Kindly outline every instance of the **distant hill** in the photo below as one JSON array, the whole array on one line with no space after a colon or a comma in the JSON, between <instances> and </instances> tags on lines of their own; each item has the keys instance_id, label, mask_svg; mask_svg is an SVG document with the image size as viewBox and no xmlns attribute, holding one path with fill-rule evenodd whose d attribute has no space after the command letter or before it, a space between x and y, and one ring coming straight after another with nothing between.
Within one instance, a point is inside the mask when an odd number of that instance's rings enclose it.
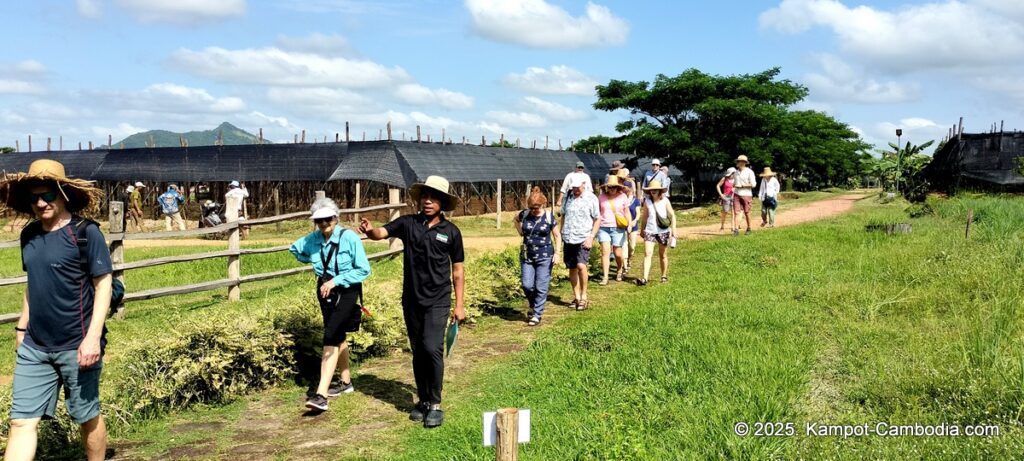
<instances>
[{"instance_id":1,"label":"distant hill","mask_svg":"<svg viewBox=\"0 0 1024 461\"><path fill-rule=\"evenodd\" d=\"M184 133L177 133L164 130L152 130L131 135L124 139L114 143L113 148L120 148L123 142L124 148L140 148L152 146L159 147L180 147L180 137L185 139L189 147L217 145L218 136L223 135L223 145L233 145L254 144L258 142L258 137L226 122L211 130L201 131L192 131ZM263 143L270 143L265 138ZM105 149L108 146L100 146Z\"/></svg>"}]
</instances>

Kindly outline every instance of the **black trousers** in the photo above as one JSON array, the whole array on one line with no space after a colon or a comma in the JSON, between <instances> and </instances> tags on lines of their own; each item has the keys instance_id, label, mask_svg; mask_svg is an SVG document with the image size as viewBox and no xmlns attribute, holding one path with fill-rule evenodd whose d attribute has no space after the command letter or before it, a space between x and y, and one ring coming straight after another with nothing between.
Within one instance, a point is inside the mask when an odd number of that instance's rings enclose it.
<instances>
[{"instance_id":1,"label":"black trousers","mask_svg":"<svg viewBox=\"0 0 1024 461\"><path fill-rule=\"evenodd\" d=\"M403 312L413 357L413 368L419 401L434 404L440 403L444 370L443 356L444 350L444 336L450 312L450 305L423 306L412 303L403 303Z\"/></svg>"}]
</instances>

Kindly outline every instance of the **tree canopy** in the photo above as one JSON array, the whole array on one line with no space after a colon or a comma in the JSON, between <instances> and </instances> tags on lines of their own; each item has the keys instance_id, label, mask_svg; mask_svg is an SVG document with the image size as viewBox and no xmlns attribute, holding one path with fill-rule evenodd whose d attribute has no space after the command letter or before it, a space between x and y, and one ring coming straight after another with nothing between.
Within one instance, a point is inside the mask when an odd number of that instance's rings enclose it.
<instances>
[{"instance_id":1,"label":"tree canopy","mask_svg":"<svg viewBox=\"0 0 1024 461\"><path fill-rule=\"evenodd\" d=\"M865 151L868 147L850 127L823 113L812 111L794 111L789 108L807 96L808 90L800 84L778 78L781 69L773 68L760 73L724 76L712 75L691 68L674 77L658 75L653 82L613 80L597 87L598 100L593 104L596 109L608 111L627 110L631 117L615 126L620 136L608 139L588 138L577 143L577 147L601 143L608 149L667 159L693 179L702 171L719 170L733 163L733 159L740 154L747 155L754 167L770 166L782 174L823 186L843 183L848 178L860 173L861 159L868 155Z\"/></svg>"}]
</instances>

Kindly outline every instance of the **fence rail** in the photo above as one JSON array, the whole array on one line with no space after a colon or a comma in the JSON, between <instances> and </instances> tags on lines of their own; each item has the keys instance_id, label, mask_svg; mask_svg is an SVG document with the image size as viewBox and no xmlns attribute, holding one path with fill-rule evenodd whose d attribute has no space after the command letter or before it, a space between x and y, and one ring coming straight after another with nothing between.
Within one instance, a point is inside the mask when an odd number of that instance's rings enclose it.
<instances>
[{"instance_id":1,"label":"fence rail","mask_svg":"<svg viewBox=\"0 0 1024 461\"><path fill-rule=\"evenodd\" d=\"M246 255L265 254L288 251L291 245L244 249L240 247L240 226L267 225L309 216L309 212L299 212L249 220L239 220L237 215L238 203L231 199L227 205L229 222L213 227L186 230L145 233L124 233L122 218L123 202L110 202L110 231L105 235L110 245L114 277L123 278L124 271L170 264L220 258L228 258L227 278L184 285L158 288L126 293L123 302L137 301L228 288L228 298L232 301L239 300L241 284L273 279L311 271L312 267L307 265L277 271L240 276L240 257ZM127 263L123 262L123 242L127 240L148 240L209 235L228 232L228 249L210 252L186 255L161 257ZM375 211L390 210L392 220L398 217L398 211L408 205L399 201L399 191L392 188L388 204L359 208L357 203L355 208L339 210L339 215L356 215ZM389 249L368 255L368 259L372 261L391 257L403 251L397 239L391 239ZM27 276L0 278L0 287L27 283ZM0 315L0 324L16 322L21 313ZM0 242L0 249L21 246L19 241ZM124 316L124 306L111 306L119 315ZM317 199L324 196L323 191L317 191Z\"/></svg>"}]
</instances>

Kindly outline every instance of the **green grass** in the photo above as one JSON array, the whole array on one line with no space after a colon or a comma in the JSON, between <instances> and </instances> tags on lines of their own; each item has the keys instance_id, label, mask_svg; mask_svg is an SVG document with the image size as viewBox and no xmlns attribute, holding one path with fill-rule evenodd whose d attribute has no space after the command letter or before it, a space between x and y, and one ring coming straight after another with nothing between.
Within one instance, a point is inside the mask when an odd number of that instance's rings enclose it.
<instances>
[{"instance_id":1,"label":"green grass","mask_svg":"<svg viewBox=\"0 0 1024 461\"><path fill-rule=\"evenodd\" d=\"M448 422L438 431L408 430L399 459L492 459L493 449L480 447L480 413L503 407L531 408L533 415L533 441L521 447L521 459L781 459L1016 458L1024 448L1024 347L1020 267L1024 267L1024 198L973 198L937 203L937 215L913 220L913 234L896 236L863 232L870 221L908 221L901 204L862 203L853 214L826 222L686 245L673 253L672 283L640 291L622 284L602 293L603 306L550 327L526 351L489 364L474 374L468 385L446 389ZM1000 427L1002 436L990 438L820 438L804 436L804 423L861 424L881 421L897 424L992 424ZM796 422L796 437L738 437L732 433L735 422ZM965 209L973 207L978 218L970 241L963 240Z\"/></svg>"}]
</instances>

